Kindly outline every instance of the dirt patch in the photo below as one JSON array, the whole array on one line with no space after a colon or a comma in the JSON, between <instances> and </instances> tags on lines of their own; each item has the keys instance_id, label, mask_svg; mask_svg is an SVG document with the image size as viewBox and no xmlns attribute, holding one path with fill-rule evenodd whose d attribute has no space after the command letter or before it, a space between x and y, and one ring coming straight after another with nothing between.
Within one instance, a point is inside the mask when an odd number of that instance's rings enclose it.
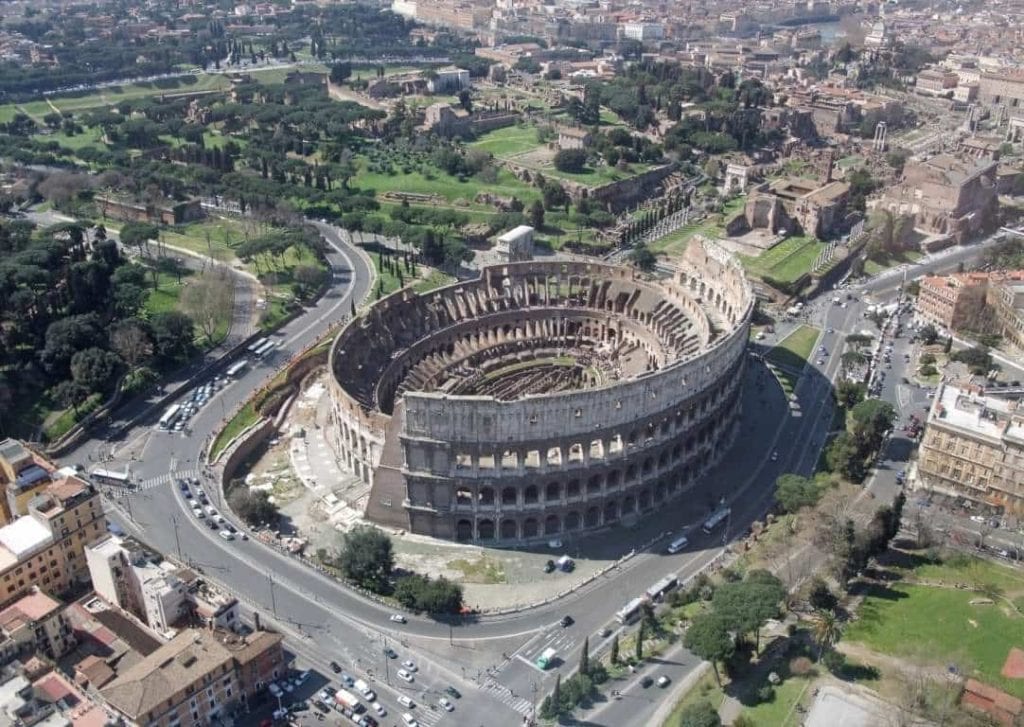
<instances>
[{"instance_id":1,"label":"dirt patch","mask_svg":"<svg viewBox=\"0 0 1024 727\"><path fill-rule=\"evenodd\" d=\"M1012 647L1002 668L1001 673L1005 677L1015 679L1024 679L1024 651L1016 647Z\"/></svg>"}]
</instances>

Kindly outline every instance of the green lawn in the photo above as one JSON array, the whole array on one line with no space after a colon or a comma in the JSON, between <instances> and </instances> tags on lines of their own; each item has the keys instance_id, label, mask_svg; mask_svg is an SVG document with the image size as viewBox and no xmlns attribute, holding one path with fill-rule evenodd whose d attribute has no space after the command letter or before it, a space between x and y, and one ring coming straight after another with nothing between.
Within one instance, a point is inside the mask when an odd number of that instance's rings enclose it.
<instances>
[{"instance_id":1,"label":"green lawn","mask_svg":"<svg viewBox=\"0 0 1024 727\"><path fill-rule=\"evenodd\" d=\"M526 204L540 198L540 190L525 184L503 168L498 170L497 181L493 183L484 182L476 178L468 178L464 182L437 169L430 179L417 170L406 174L398 171L393 175L369 171L364 162L359 173L354 179L351 186L375 190L379 198L387 191L423 194L435 194L450 202L462 200L471 204L478 193L485 192L505 197L516 196Z\"/></svg>"},{"instance_id":2,"label":"green lawn","mask_svg":"<svg viewBox=\"0 0 1024 727\"><path fill-rule=\"evenodd\" d=\"M932 663L940 668L953 663L966 675L974 677L1024 699L1024 681L1003 678L1000 671L1011 646L1024 644L1024 618L1007 604L971 605L969 601L981 597L979 593L967 590L896 583L889 588L877 587L871 590L858 609L858 618L845 630L844 639L862 643L881 653Z\"/></svg>"},{"instance_id":3,"label":"green lawn","mask_svg":"<svg viewBox=\"0 0 1024 727\"><path fill-rule=\"evenodd\" d=\"M883 261L877 261L873 259L869 259L865 262L864 271L867 276L873 276L883 271L900 264L915 262L921 258L923 254L917 251L906 251L900 255L891 257Z\"/></svg>"},{"instance_id":4,"label":"green lawn","mask_svg":"<svg viewBox=\"0 0 1024 727\"><path fill-rule=\"evenodd\" d=\"M559 171L552 166L537 170L546 176L572 181L589 186L595 187L633 177L652 169L655 165L637 163L630 165L624 170L604 164L594 167L587 167L583 173L571 173Z\"/></svg>"},{"instance_id":5,"label":"green lawn","mask_svg":"<svg viewBox=\"0 0 1024 727\"><path fill-rule=\"evenodd\" d=\"M775 727L796 727L803 723L803 716L794 709L798 703L802 703L806 706L811 701L809 690L811 680L804 677L791 676L775 688L775 695L772 701L745 708L742 714L752 720L754 724Z\"/></svg>"},{"instance_id":6,"label":"green lawn","mask_svg":"<svg viewBox=\"0 0 1024 727\"><path fill-rule=\"evenodd\" d=\"M417 281L413 286L414 291L421 294L455 282L456 278L434 268L427 276Z\"/></svg>"},{"instance_id":7,"label":"green lawn","mask_svg":"<svg viewBox=\"0 0 1024 727\"><path fill-rule=\"evenodd\" d=\"M182 276L182 281L180 285L176 276L162 272L158 273L158 286L150 291L145 304L145 310L151 316L177 309L181 291L187 282L187 275L191 275L191 271L185 271ZM151 282L152 278L150 273L146 278Z\"/></svg>"},{"instance_id":8,"label":"green lawn","mask_svg":"<svg viewBox=\"0 0 1024 727\"><path fill-rule=\"evenodd\" d=\"M167 244L187 249L223 262L230 262L236 259L234 248L243 242L248 237L254 237L262 234L256 226L247 225L240 220L229 217L217 217L161 230L161 240Z\"/></svg>"},{"instance_id":9,"label":"green lawn","mask_svg":"<svg viewBox=\"0 0 1024 727\"><path fill-rule=\"evenodd\" d=\"M256 422L260 418L251 399L239 411L225 426L214 440L209 451L209 458L214 458L230 443L232 439Z\"/></svg>"},{"instance_id":10,"label":"green lawn","mask_svg":"<svg viewBox=\"0 0 1024 727\"><path fill-rule=\"evenodd\" d=\"M802 325L771 349L766 356L769 361L782 367L798 372L802 370L807 360L813 351L816 342L820 333L820 329L807 325Z\"/></svg>"},{"instance_id":11,"label":"green lawn","mask_svg":"<svg viewBox=\"0 0 1024 727\"><path fill-rule=\"evenodd\" d=\"M104 400L104 394L94 393L75 409L69 408L63 411L48 424L45 429L45 437L47 441L54 441L70 431L73 426L83 419L90 413L100 407Z\"/></svg>"},{"instance_id":12,"label":"green lawn","mask_svg":"<svg viewBox=\"0 0 1024 727\"><path fill-rule=\"evenodd\" d=\"M785 240L757 256L738 256L748 273L762 278L766 277L783 282L792 282L809 271L824 248L823 244L811 237L797 236Z\"/></svg>"},{"instance_id":13,"label":"green lawn","mask_svg":"<svg viewBox=\"0 0 1024 727\"><path fill-rule=\"evenodd\" d=\"M678 727L682 711L690 705L703 701L709 702L718 710L725 697L723 690L716 684L714 674L710 670L690 689L684 695L675 706L672 712L661 727Z\"/></svg>"},{"instance_id":14,"label":"green lawn","mask_svg":"<svg viewBox=\"0 0 1024 727\"><path fill-rule=\"evenodd\" d=\"M85 127L81 133L69 136L61 132L45 134L37 134L32 137L38 141L43 142L56 142L65 148L75 152L87 147L103 147L102 136L102 130L97 127Z\"/></svg>"},{"instance_id":15,"label":"green lawn","mask_svg":"<svg viewBox=\"0 0 1024 727\"><path fill-rule=\"evenodd\" d=\"M531 125L516 125L491 131L480 136L469 146L492 153L495 157L502 158L528 151L541 145L538 140L536 128Z\"/></svg>"}]
</instances>

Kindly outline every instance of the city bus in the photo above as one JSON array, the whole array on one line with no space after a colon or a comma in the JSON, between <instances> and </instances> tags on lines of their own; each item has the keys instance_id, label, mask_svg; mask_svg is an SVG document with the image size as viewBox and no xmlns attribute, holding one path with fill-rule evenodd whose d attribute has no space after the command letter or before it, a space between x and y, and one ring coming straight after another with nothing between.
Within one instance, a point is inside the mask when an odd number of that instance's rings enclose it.
<instances>
[{"instance_id":1,"label":"city bus","mask_svg":"<svg viewBox=\"0 0 1024 727\"><path fill-rule=\"evenodd\" d=\"M266 338L261 338L248 345L247 349L250 354L255 353L255 351L269 340Z\"/></svg>"},{"instance_id":2,"label":"city bus","mask_svg":"<svg viewBox=\"0 0 1024 727\"><path fill-rule=\"evenodd\" d=\"M674 575L668 575L661 579L646 590L646 597L652 601L657 601L678 585L678 578Z\"/></svg>"},{"instance_id":3,"label":"city bus","mask_svg":"<svg viewBox=\"0 0 1024 727\"><path fill-rule=\"evenodd\" d=\"M646 598L638 597L627 603L621 610L616 613L616 620L621 624L627 624L637 619L641 614L642 607L646 601Z\"/></svg>"},{"instance_id":4,"label":"city bus","mask_svg":"<svg viewBox=\"0 0 1024 727\"><path fill-rule=\"evenodd\" d=\"M252 354L257 358L261 358L273 350L277 344L273 341L265 340L263 344L258 347Z\"/></svg>"},{"instance_id":5,"label":"city bus","mask_svg":"<svg viewBox=\"0 0 1024 727\"><path fill-rule=\"evenodd\" d=\"M710 515L703 525L702 530L706 533L710 534L717 528L726 522L731 514L731 508L723 506Z\"/></svg>"},{"instance_id":6,"label":"city bus","mask_svg":"<svg viewBox=\"0 0 1024 727\"><path fill-rule=\"evenodd\" d=\"M122 486L126 487L130 485L130 480L128 472L124 472L97 468L90 473L93 480L101 484Z\"/></svg>"},{"instance_id":7,"label":"city bus","mask_svg":"<svg viewBox=\"0 0 1024 727\"><path fill-rule=\"evenodd\" d=\"M161 417L159 421L159 428L163 430L167 430L173 425L181 411L182 408L180 404L175 404L168 407L168 408Z\"/></svg>"},{"instance_id":8,"label":"city bus","mask_svg":"<svg viewBox=\"0 0 1024 727\"><path fill-rule=\"evenodd\" d=\"M538 668L543 669L547 669L551 664L556 654L556 649L548 647L537 658L535 663Z\"/></svg>"},{"instance_id":9,"label":"city bus","mask_svg":"<svg viewBox=\"0 0 1024 727\"><path fill-rule=\"evenodd\" d=\"M248 365L248 360L243 358L230 366L225 373L228 378L234 378Z\"/></svg>"}]
</instances>

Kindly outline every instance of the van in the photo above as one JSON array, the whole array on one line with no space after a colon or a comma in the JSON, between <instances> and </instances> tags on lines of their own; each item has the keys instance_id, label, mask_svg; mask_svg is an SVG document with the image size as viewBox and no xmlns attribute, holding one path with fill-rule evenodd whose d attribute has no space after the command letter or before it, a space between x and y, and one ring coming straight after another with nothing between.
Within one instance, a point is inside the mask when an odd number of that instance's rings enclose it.
<instances>
[{"instance_id":1,"label":"van","mask_svg":"<svg viewBox=\"0 0 1024 727\"><path fill-rule=\"evenodd\" d=\"M688 545L688 537L682 536L675 540L668 546L667 551L670 554L675 554L685 549Z\"/></svg>"},{"instance_id":2,"label":"van","mask_svg":"<svg viewBox=\"0 0 1024 727\"><path fill-rule=\"evenodd\" d=\"M415 704L412 699L405 695L400 695L397 699L398 703L404 707L411 709L415 707Z\"/></svg>"}]
</instances>

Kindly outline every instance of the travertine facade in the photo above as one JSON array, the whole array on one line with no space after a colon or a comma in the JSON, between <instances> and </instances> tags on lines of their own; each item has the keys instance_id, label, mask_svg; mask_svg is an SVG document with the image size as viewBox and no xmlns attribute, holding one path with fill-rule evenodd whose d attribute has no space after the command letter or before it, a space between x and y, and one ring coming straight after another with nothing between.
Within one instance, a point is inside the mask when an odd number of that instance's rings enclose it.
<instances>
[{"instance_id":1,"label":"travertine facade","mask_svg":"<svg viewBox=\"0 0 1024 727\"><path fill-rule=\"evenodd\" d=\"M663 283L643 280L632 269L592 263L522 263L486 268L480 278L421 295L404 290L381 301L342 330L330 354L338 441L346 466L372 486L366 514L371 520L437 537L462 540L513 542L602 527L643 513L684 492L726 452L738 428L740 384L753 297L740 265L715 245L692 244L674 276Z\"/></svg>"}]
</instances>

